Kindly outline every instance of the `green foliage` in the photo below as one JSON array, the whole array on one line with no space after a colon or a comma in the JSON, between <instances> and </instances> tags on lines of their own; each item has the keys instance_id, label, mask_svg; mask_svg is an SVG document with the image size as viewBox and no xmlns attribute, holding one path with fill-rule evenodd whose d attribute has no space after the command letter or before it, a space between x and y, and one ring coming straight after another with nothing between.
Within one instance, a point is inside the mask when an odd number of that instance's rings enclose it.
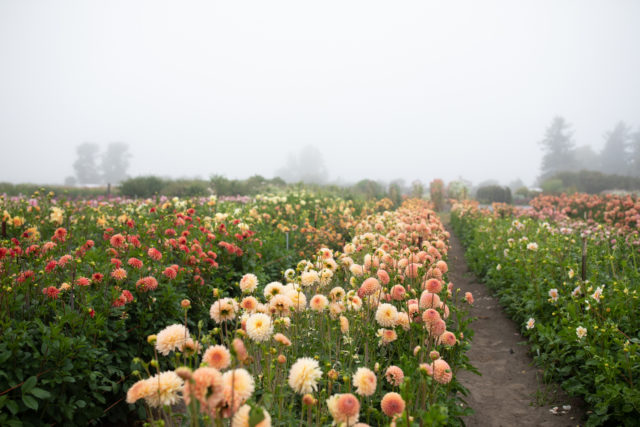
<instances>
[{"instance_id":1,"label":"green foliage","mask_svg":"<svg viewBox=\"0 0 640 427\"><path fill-rule=\"evenodd\" d=\"M46 194L53 191L55 194L69 198L88 197L86 198L105 196L107 195L107 187L73 187L52 185L26 184L20 184L4 183L0 183L0 194L5 194L9 196L22 196L24 197L34 195L35 193L42 194Z\"/></svg>"},{"instance_id":2,"label":"green foliage","mask_svg":"<svg viewBox=\"0 0 640 427\"><path fill-rule=\"evenodd\" d=\"M545 193L558 194L562 192L581 192L591 194L597 194L606 190L620 190L635 191L640 190L640 178L630 176L616 175L608 175L596 171L582 170L578 172L561 172L542 182L542 187Z\"/></svg>"},{"instance_id":3,"label":"green foliage","mask_svg":"<svg viewBox=\"0 0 640 427\"><path fill-rule=\"evenodd\" d=\"M466 255L471 269L497 294L501 303L514 320L522 325L522 331L529 339L537 364L545 369L545 380L558 381L569 394L582 396L591 409L587 425L635 425L640 407L640 394L637 384L640 373L640 319L635 315L640 309L640 274L637 267L640 260L635 247L639 243L637 232L580 221L572 221L556 224L510 215L502 219L497 215L461 206L452 213L452 226L467 248ZM586 280L581 280L582 258L582 235L586 240ZM530 329L524 326L531 317L536 325ZM578 328L585 328L587 334L581 337Z\"/></svg>"},{"instance_id":4,"label":"green foliage","mask_svg":"<svg viewBox=\"0 0 640 427\"><path fill-rule=\"evenodd\" d=\"M470 190L469 186L465 182L461 181L451 181L447 186L447 197L450 199L461 200L465 200L469 198Z\"/></svg>"},{"instance_id":5,"label":"green foliage","mask_svg":"<svg viewBox=\"0 0 640 427\"><path fill-rule=\"evenodd\" d=\"M37 425L55 423L59 425L86 425L99 421L121 426L134 421L136 408L122 402L125 391L137 379L129 374L133 357L152 358L154 349L146 343L146 337L183 318L180 301L186 298L192 302L193 319L203 319L202 327L211 327L208 309L214 300L213 289L231 296L239 294L237 284L243 274L250 272L257 275L261 283L282 279L282 272L302 256L314 254L320 242L335 249L348 238L352 222L377 210L377 204L358 203L306 193L264 197L255 203L217 202L214 197L171 200L159 197L157 203L146 201L121 202L72 201L41 193L33 200L0 198L0 213L6 235L0 238L0 425ZM138 279L151 275L158 280L158 288L146 292L138 284ZM112 277L113 259L119 260L128 273L125 279L117 281ZM126 245L120 248L113 247L109 239L117 233L125 237ZM134 300L122 305L117 304L124 290L131 292ZM152 246L162 252L161 260L154 260L147 253ZM176 278L168 278L163 271L173 265L177 266ZM138 270L127 263L130 258L142 260L144 267ZM66 231L65 239L52 241L53 234L63 227ZM51 286L58 292L55 298L45 294ZM91 281L85 286L76 282L81 276ZM104 275L102 280L91 279L97 272ZM72 258L64 264L59 263L67 255ZM289 233L289 247L285 242L285 233ZM198 330L190 319L189 328ZM46 267L55 260L53 269ZM64 291L63 282L71 287Z\"/></svg>"},{"instance_id":6,"label":"green foliage","mask_svg":"<svg viewBox=\"0 0 640 427\"><path fill-rule=\"evenodd\" d=\"M486 204L495 203L511 203L512 201L511 191L508 187L504 187L496 185L491 185L485 186L479 188L476 193L476 199L482 203Z\"/></svg>"},{"instance_id":7,"label":"green foliage","mask_svg":"<svg viewBox=\"0 0 640 427\"><path fill-rule=\"evenodd\" d=\"M434 179L430 184L430 199L434 206L434 210L438 212L444 210L444 201L445 203L444 196L445 198L444 191L444 182L440 179Z\"/></svg>"},{"instance_id":8,"label":"green foliage","mask_svg":"<svg viewBox=\"0 0 640 427\"><path fill-rule=\"evenodd\" d=\"M268 191L272 191L286 186L285 182L280 178L266 179L259 175L256 175L244 180L233 179L229 179L219 175L211 177L210 182L215 193L219 196L234 196L238 195L242 196L253 195Z\"/></svg>"},{"instance_id":9,"label":"green foliage","mask_svg":"<svg viewBox=\"0 0 640 427\"><path fill-rule=\"evenodd\" d=\"M166 182L160 178L153 176L142 176L140 177L131 178L121 182L119 188L122 195L133 198L135 197L148 198L161 193L166 184Z\"/></svg>"}]
</instances>

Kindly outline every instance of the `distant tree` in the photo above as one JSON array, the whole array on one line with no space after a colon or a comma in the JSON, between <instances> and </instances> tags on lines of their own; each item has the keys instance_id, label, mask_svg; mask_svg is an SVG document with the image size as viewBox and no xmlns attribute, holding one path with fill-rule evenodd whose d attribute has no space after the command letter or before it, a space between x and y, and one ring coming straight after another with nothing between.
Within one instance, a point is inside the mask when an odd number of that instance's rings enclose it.
<instances>
[{"instance_id":1,"label":"distant tree","mask_svg":"<svg viewBox=\"0 0 640 427\"><path fill-rule=\"evenodd\" d=\"M393 202L395 206L399 206L401 204L402 200L402 190L400 186L397 182L393 182L389 184L388 191L388 196Z\"/></svg>"},{"instance_id":2,"label":"distant tree","mask_svg":"<svg viewBox=\"0 0 640 427\"><path fill-rule=\"evenodd\" d=\"M630 174L636 177L640 177L640 127L631 137L629 159L629 166Z\"/></svg>"},{"instance_id":3,"label":"distant tree","mask_svg":"<svg viewBox=\"0 0 640 427\"><path fill-rule=\"evenodd\" d=\"M525 186L524 182L519 178L514 179L516 180L511 181L508 185L509 188L511 189L512 193L514 192L518 189Z\"/></svg>"},{"instance_id":4,"label":"distant tree","mask_svg":"<svg viewBox=\"0 0 640 427\"><path fill-rule=\"evenodd\" d=\"M399 178L392 181L391 181L389 185L397 187L400 192L400 194L407 194L409 193L409 189L404 179Z\"/></svg>"},{"instance_id":5,"label":"distant tree","mask_svg":"<svg viewBox=\"0 0 640 427\"><path fill-rule=\"evenodd\" d=\"M290 183L299 182L321 184L327 181L328 177L328 173L321 152L313 146L309 145L302 148L297 155L290 153L284 166L277 171L276 175Z\"/></svg>"},{"instance_id":6,"label":"distant tree","mask_svg":"<svg viewBox=\"0 0 640 427\"><path fill-rule=\"evenodd\" d=\"M78 183L83 184L101 184L101 175L100 175L97 163L97 159L100 149L98 144L86 142L81 144L76 148L77 158L73 165Z\"/></svg>"},{"instance_id":7,"label":"distant tree","mask_svg":"<svg viewBox=\"0 0 640 427\"><path fill-rule=\"evenodd\" d=\"M605 135L606 141L605 145L601 153L602 172L610 174L623 174L628 171L627 146L629 145L631 137L631 129L623 122L619 122L614 129Z\"/></svg>"},{"instance_id":8,"label":"distant tree","mask_svg":"<svg viewBox=\"0 0 640 427\"><path fill-rule=\"evenodd\" d=\"M592 194L596 194L605 191L613 190L636 191L640 189L640 177L635 177L627 175L611 174L604 174L598 171L590 171L585 170L577 172L561 172L549 178L542 183L541 187L547 192L553 192L548 189L558 187L556 182L560 182L559 190L570 193L577 192L582 192Z\"/></svg>"},{"instance_id":9,"label":"distant tree","mask_svg":"<svg viewBox=\"0 0 640 427\"><path fill-rule=\"evenodd\" d=\"M551 179L546 179L541 185L544 194L560 194L564 188L562 180L555 178Z\"/></svg>"},{"instance_id":10,"label":"distant tree","mask_svg":"<svg viewBox=\"0 0 640 427\"><path fill-rule=\"evenodd\" d=\"M482 203L488 204L494 202L507 203L512 203L512 196L511 191L509 187L504 187L497 185L480 186L476 193L476 199Z\"/></svg>"},{"instance_id":11,"label":"distant tree","mask_svg":"<svg viewBox=\"0 0 640 427\"><path fill-rule=\"evenodd\" d=\"M359 198L370 199L378 199L382 198L386 196L386 192L384 187L381 183L368 179L363 179L355 184L351 189L355 196Z\"/></svg>"},{"instance_id":12,"label":"distant tree","mask_svg":"<svg viewBox=\"0 0 640 427\"><path fill-rule=\"evenodd\" d=\"M446 190L447 198L451 199L460 200L464 200L468 199L470 192L470 183L466 181L460 180L450 181Z\"/></svg>"},{"instance_id":13,"label":"distant tree","mask_svg":"<svg viewBox=\"0 0 640 427\"><path fill-rule=\"evenodd\" d=\"M498 181L494 179L489 179L487 180L481 181L477 186L477 188L481 187L494 186L498 186L500 185L499 181Z\"/></svg>"},{"instance_id":14,"label":"distant tree","mask_svg":"<svg viewBox=\"0 0 640 427\"><path fill-rule=\"evenodd\" d=\"M524 199L528 198L530 196L530 192L526 185L515 190L514 194L519 198Z\"/></svg>"},{"instance_id":15,"label":"distant tree","mask_svg":"<svg viewBox=\"0 0 640 427\"><path fill-rule=\"evenodd\" d=\"M588 145L584 145L576 148L573 152L573 163L572 168L567 170L577 171L584 170L590 170L595 171L600 170L601 164L599 155Z\"/></svg>"},{"instance_id":16,"label":"distant tree","mask_svg":"<svg viewBox=\"0 0 640 427\"><path fill-rule=\"evenodd\" d=\"M419 180L414 180L411 185L411 197L418 198L422 198L425 192L425 187L423 183Z\"/></svg>"},{"instance_id":17,"label":"distant tree","mask_svg":"<svg viewBox=\"0 0 640 427\"><path fill-rule=\"evenodd\" d=\"M574 144L569 124L561 116L556 116L546 131L544 139L540 143L545 153L542 160L541 174L541 179L548 177L559 171L567 170L571 170L575 167L573 154Z\"/></svg>"},{"instance_id":18,"label":"distant tree","mask_svg":"<svg viewBox=\"0 0 640 427\"><path fill-rule=\"evenodd\" d=\"M434 179L430 184L429 190L430 192L430 199L434 206L434 210L438 211L442 211L444 207L444 182L440 179Z\"/></svg>"},{"instance_id":19,"label":"distant tree","mask_svg":"<svg viewBox=\"0 0 640 427\"><path fill-rule=\"evenodd\" d=\"M77 183L77 179L73 176L67 176L64 181L64 185L67 187L72 187L76 185Z\"/></svg>"},{"instance_id":20,"label":"distant tree","mask_svg":"<svg viewBox=\"0 0 640 427\"><path fill-rule=\"evenodd\" d=\"M103 180L104 183L117 184L126 179L129 165L129 159L131 156L128 150L129 148L126 143L114 142L113 143L109 143L105 152L102 157L101 168Z\"/></svg>"}]
</instances>

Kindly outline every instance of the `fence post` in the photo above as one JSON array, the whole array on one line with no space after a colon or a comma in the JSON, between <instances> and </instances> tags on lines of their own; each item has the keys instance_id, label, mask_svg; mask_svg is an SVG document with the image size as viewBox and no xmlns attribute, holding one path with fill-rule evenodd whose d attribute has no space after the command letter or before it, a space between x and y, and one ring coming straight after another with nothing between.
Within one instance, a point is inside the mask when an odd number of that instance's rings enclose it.
<instances>
[{"instance_id":1,"label":"fence post","mask_svg":"<svg viewBox=\"0 0 640 427\"><path fill-rule=\"evenodd\" d=\"M587 247L587 240L586 236L582 238L582 260L581 273L581 277L583 282L586 281L586 267Z\"/></svg>"}]
</instances>

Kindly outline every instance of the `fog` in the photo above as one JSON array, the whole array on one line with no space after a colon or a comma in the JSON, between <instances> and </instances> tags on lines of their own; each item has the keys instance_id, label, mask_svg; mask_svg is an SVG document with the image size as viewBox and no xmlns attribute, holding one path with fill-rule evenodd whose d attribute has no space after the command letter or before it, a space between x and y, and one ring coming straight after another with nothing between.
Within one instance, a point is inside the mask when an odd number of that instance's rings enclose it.
<instances>
[{"instance_id":1,"label":"fog","mask_svg":"<svg viewBox=\"0 0 640 427\"><path fill-rule=\"evenodd\" d=\"M590 145L598 152L604 144L604 134L622 120L637 130L640 123L640 2L632 0L574 1L303 1L52 1L0 0L0 181L60 183L73 172L77 146L86 141L104 146L114 141L129 144L129 174L208 178L215 173L236 179L258 174L271 178L305 146L312 146L321 153L329 180L351 182L364 178L419 180L464 178L473 182L494 179L505 184L517 178L531 185L540 173L541 141L554 116L561 115L572 125L577 145Z\"/></svg>"}]
</instances>

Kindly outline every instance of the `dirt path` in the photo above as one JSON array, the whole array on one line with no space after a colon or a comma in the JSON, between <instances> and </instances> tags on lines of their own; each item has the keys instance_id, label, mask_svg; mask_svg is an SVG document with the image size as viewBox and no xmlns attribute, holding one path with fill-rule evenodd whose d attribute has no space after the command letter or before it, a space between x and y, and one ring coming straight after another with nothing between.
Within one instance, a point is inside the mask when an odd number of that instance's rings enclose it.
<instances>
[{"instance_id":1,"label":"dirt path","mask_svg":"<svg viewBox=\"0 0 640 427\"><path fill-rule=\"evenodd\" d=\"M449 278L456 288L472 292L475 302L470 314L478 319L471 325L475 333L469 353L470 362L481 372L482 376L467 372L461 372L457 378L471 391L466 401L476 412L465 420L467 426L575 426L584 424L582 404L579 399L570 399L556 387L543 385L540 373L533 365L533 359L527 354L528 346L522 344L527 340L520 335L518 326L504 313L497 300L483 284L479 283L473 274L469 270L464 257L464 251L459 241L450 228L447 228L451 234L451 248L449 254ZM558 415L554 415L549 410L558 406ZM562 405L571 405L571 410L563 411ZM536 400L542 400L543 406L536 406Z\"/></svg>"}]
</instances>

